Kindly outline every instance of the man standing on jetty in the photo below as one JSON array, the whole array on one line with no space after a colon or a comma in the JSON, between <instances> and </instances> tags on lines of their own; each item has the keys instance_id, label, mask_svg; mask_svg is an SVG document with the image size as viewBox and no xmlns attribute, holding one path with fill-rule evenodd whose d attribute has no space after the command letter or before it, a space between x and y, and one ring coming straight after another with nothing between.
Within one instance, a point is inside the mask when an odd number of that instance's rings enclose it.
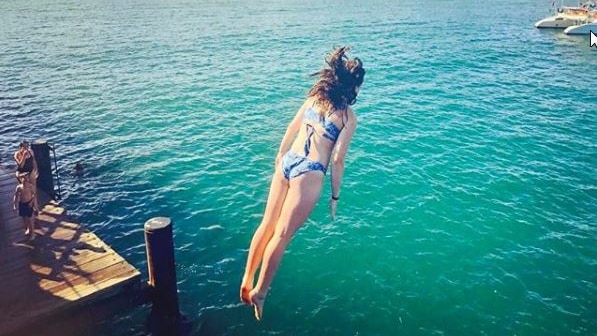
<instances>
[{"instance_id":1,"label":"man standing on jetty","mask_svg":"<svg viewBox=\"0 0 597 336\"><path fill-rule=\"evenodd\" d=\"M31 173L25 172L27 173L19 173L17 176L19 183L16 188L13 199L13 210L18 212L19 216L22 217L25 229L25 235L28 236L30 241L35 240L34 223L33 213L37 214L39 208L37 199L33 185L30 177Z\"/></svg>"}]
</instances>

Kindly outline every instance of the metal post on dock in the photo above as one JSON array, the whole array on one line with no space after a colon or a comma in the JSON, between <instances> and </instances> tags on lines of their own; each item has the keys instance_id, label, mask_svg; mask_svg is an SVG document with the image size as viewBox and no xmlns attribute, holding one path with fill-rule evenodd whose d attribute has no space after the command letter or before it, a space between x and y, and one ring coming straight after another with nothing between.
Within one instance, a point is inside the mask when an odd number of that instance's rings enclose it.
<instances>
[{"instance_id":1,"label":"metal post on dock","mask_svg":"<svg viewBox=\"0 0 597 336\"><path fill-rule=\"evenodd\" d=\"M166 217L155 217L146 221L144 228L148 266L150 294L153 305L151 313L148 319L148 326L153 335L183 335L187 333L186 329L190 327L190 322L180 313L178 299L174 252L173 231L171 218Z\"/></svg>"},{"instance_id":2,"label":"metal post on dock","mask_svg":"<svg viewBox=\"0 0 597 336\"><path fill-rule=\"evenodd\" d=\"M38 172L37 185L37 189L42 191L52 199L56 196L55 194L53 180L51 161L50 151L50 147L47 140L43 139L40 139L35 141L31 144L31 148L34 154L37 166Z\"/></svg>"}]
</instances>

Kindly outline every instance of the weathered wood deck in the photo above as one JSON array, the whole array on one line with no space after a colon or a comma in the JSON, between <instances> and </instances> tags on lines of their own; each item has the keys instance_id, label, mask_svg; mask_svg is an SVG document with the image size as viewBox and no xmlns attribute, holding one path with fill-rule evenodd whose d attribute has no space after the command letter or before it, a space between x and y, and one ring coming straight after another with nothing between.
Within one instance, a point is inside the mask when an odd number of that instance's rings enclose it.
<instances>
[{"instance_id":1,"label":"weathered wood deck","mask_svg":"<svg viewBox=\"0 0 597 336\"><path fill-rule=\"evenodd\" d=\"M14 173L0 168L0 336L14 333L27 326L89 304L140 286L140 272L131 265L94 234L67 216L65 210L52 201L45 205L37 217L36 232L37 236L34 242L28 242L25 237L22 220L12 209L12 199L16 183Z\"/></svg>"}]
</instances>

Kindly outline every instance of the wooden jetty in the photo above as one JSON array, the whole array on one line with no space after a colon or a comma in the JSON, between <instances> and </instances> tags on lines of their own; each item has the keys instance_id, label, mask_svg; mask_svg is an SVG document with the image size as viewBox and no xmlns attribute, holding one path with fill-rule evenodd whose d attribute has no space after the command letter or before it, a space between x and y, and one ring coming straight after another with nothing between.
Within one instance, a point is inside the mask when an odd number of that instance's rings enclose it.
<instances>
[{"instance_id":1,"label":"wooden jetty","mask_svg":"<svg viewBox=\"0 0 597 336\"><path fill-rule=\"evenodd\" d=\"M41 210L37 217L36 231L37 237L32 243L26 240L21 217L12 209L13 195L17 183L14 172L0 167L0 336L21 334L23 329L47 320L79 310L83 307L131 291L136 291L142 287L140 272L125 260L94 234L66 215L66 211L54 202L40 203Z\"/></svg>"}]
</instances>

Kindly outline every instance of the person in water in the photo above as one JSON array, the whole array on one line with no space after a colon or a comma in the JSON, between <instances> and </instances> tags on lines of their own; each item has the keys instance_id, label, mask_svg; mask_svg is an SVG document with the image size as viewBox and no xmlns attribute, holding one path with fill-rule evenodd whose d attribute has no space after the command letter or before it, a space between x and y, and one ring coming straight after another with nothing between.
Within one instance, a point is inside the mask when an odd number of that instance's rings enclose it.
<instances>
[{"instance_id":1,"label":"person in water","mask_svg":"<svg viewBox=\"0 0 597 336\"><path fill-rule=\"evenodd\" d=\"M78 161L75 165L73 171L73 175L77 177L81 177L83 176L85 172L84 167L81 162L82 161Z\"/></svg>"},{"instance_id":2,"label":"person in water","mask_svg":"<svg viewBox=\"0 0 597 336\"><path fill-rule=\"evenodd\" d=\"M13 199L13 210L18 211L18 215L22 217L25 230L25 235L29 237L29 240L34 240L35 236L34 227L34 217L33 219L34 212L37 213L39 208L37 199L33 185L30 173L27 172L23 173L19 173L17 178L18 178L19 183L16 188Z\"/></svg>"},{"instance_id":3,"label":"person in water","mask_svg":"<svg viewBox=\"0 0 597 336\"><path fill-rule=\"evenodd\" d=\"M240 290L240 297L243 302L254 307L256 320L260 320L262 316L264 301L283 254L294 233L307 219L319 198L325 174L331 161L331 191L330 210L332 218L335 219L337 204L340 197L340 187L344 171L345 157L358 120L350 106L354 104L364 79L365 71L359 58L349 59L346 55L349 47L341 47L333 50L326 59L326 67L312 75L318 78L309 91L306 99L287 128L280 145L275 161L275 169L263 218L252 238ZM259 265L260 270L257 282L254 285L254 277Z\"/></svg>"}]
</instances>

